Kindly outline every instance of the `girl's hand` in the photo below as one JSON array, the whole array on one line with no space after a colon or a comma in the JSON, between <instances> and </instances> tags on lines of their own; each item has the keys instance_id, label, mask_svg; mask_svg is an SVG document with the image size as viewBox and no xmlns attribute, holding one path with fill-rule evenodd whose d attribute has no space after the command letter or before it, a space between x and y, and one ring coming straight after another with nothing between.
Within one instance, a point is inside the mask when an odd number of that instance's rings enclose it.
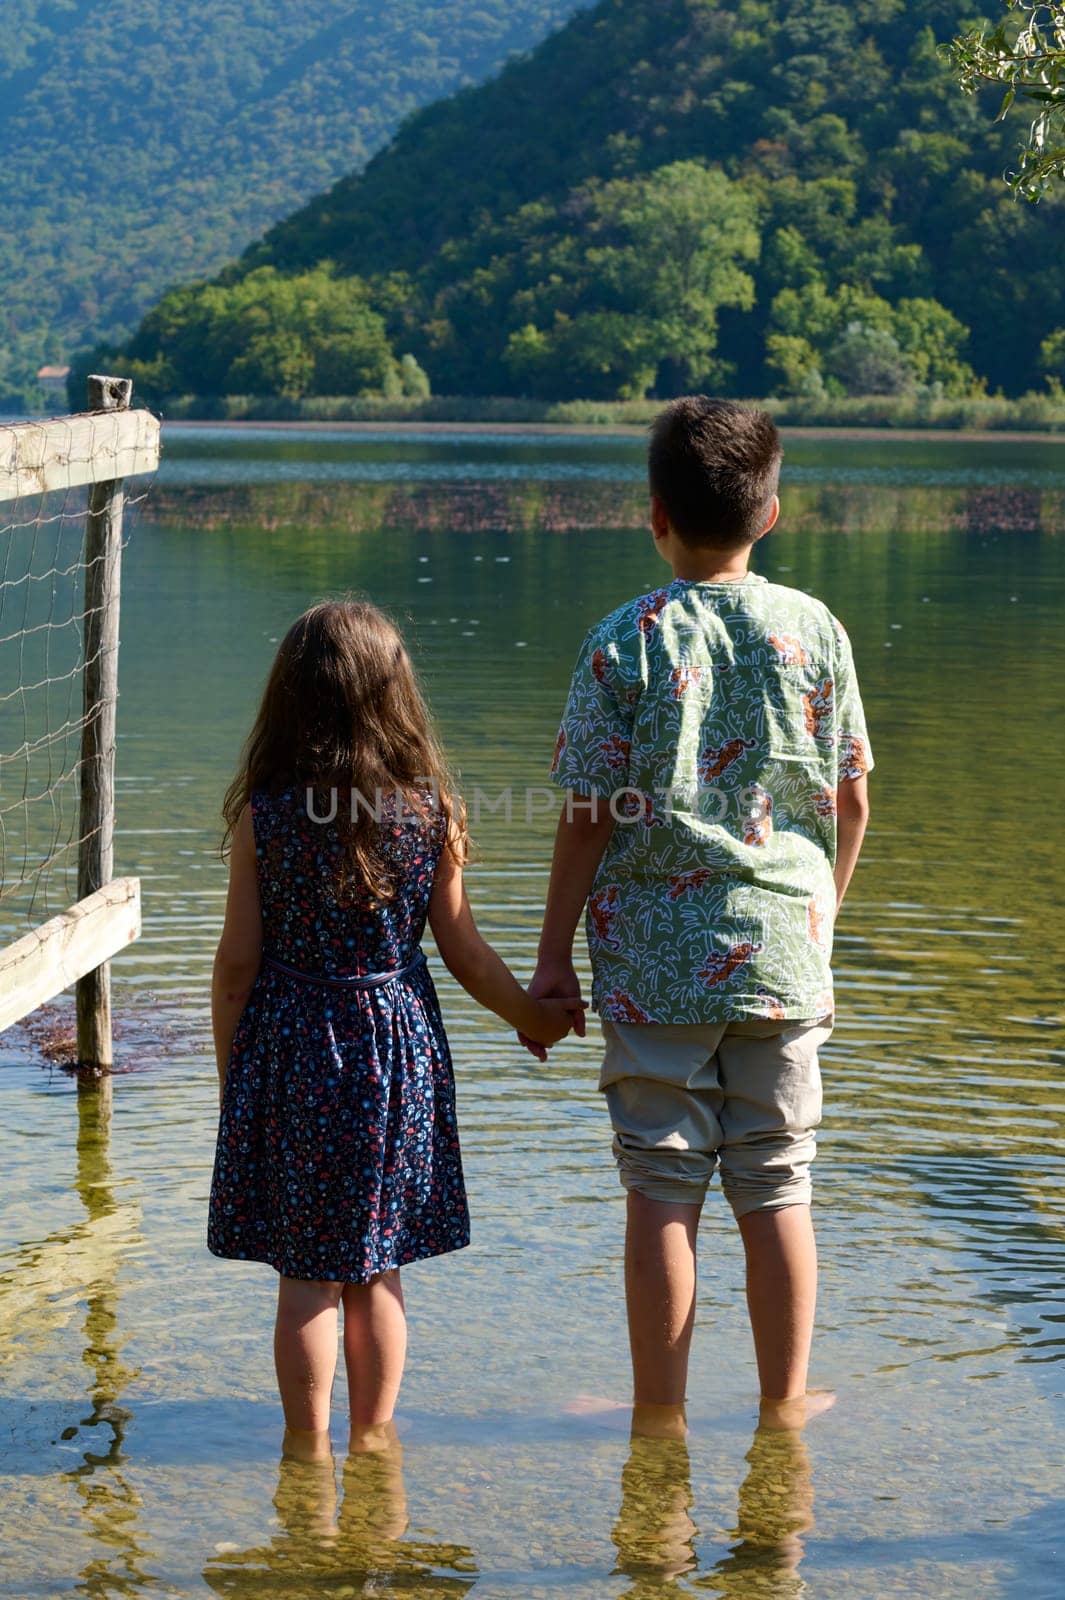
<instances>
[{"instance_id":1,"label":"girl's hand","mask_svg":"<svg viewBox=\"0 0 1065 1600\"><path fill-rule=\"evenodd\" d=\"M533 999L551 1001L562 999L571 1015L571 1024L578 1037L586 1037L585 1003L581 993L581 985L573 966L572 956L562 959L548 961L541 958L527 991ZM518 1041L541 1062L547 1059L543 1048L536 1039L524 1031L518 1031Z\"/></svg>"},{"instance_id":2,"label":"girl's hand","mask_svg":"<svg viewBox=\"0 0 1065 1600\"><path fill-rule=\"evenodd\" d=\"M566 1037L575 1027L583 1033L584 1005L578 993L566 997L534 1000L535 1010L530 1014L529 1023L523 1030L522 1039L541 1062L546 1059L546 1047L553 1045Z\"/></svg>"}]
</instances>

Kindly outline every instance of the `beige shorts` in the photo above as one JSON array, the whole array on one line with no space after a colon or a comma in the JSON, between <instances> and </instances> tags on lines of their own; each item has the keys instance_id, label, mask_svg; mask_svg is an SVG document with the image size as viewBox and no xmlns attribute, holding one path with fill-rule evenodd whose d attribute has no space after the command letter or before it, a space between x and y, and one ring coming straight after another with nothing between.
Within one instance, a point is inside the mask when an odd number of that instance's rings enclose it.
<instances>
[{"instance_id":1,"label":"beige shorts","mask_svg":"<svg viewBox=\"0 0 1065 1600\"><path fill-rule=\"evenodd\" d=\"M832 1020L773 1021L756 1019L712 1024L657 1024L601 1023L606 1047L599 1087L605 1093L614 1131L614 1152L623 1186L658 1200L701 1205L715 1168L720 1164L723 1190L737 1218L755 1210L809 1203L811 1195L809 1167L815 1152L815 1129L821 1118L822 1094L817 1051L832 1032Z\"/></svg>"}]
</instances>

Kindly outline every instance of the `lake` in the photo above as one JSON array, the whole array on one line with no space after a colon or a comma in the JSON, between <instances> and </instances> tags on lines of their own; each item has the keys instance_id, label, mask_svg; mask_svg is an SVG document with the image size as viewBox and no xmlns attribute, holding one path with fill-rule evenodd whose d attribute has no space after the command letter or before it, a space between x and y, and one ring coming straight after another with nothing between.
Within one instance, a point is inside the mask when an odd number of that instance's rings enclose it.
<instances>
[{"instance_id":1,"label":"lake","mask_svg":"<svg viewBox=\"0 0 1065 1600\"><path fill-rule=\"evenodd\" d=\"M814 1184L822 1279L811 1379L840 1397L802 1436L756 1434L757 1382L744 1309L739 1239L715 1185L703 1219L688 1443L630 1445L623 1424L567 1411L578 1395L626 1398L629 1379L621 1284L623 1205L596 1083L596 1039L566 1042L540 1067L445 978L439 984L454 1049L474 1235L469 1251L406 1269L412 1349L399 1411L403 1461L343 1460L344 1378L335 1393L336 1474L284 1467L270 1347L275 1279L269 1268L213 1260L203 1242L217 1103L206 994L226 882L216 854L220 803L277 639L303 607L323 594L362 591L402 618L464 791L545 785L560 709L583 630L615 604L663 579L644 526L641 443L624 437L164 429L164 467L132 524L124 566L116 869L143 879L144 937L114 964L119 1065L112 1096L77 1088L18 1027L0 1039L6 1180L0 1223L0 1595L475 1596L477 1600L684 1596L1039 1600L1059 1593L1065 1504L1060 1442L1063 1363L1061 1070L1065 1051L1065 940L1060 895L1065 586L1065 444L1022 441L787 440L782 525L756 550L757 571L822 596L851 631L876 755L869 838L836 934L838 1025L822 1056L827 1101ZM468 886L481 927L521 976L531 972L553 827L546 794L512 819L483 811ZM62 877L47 887L55 911L69 898Z\"/></svg>"}]
</instances>

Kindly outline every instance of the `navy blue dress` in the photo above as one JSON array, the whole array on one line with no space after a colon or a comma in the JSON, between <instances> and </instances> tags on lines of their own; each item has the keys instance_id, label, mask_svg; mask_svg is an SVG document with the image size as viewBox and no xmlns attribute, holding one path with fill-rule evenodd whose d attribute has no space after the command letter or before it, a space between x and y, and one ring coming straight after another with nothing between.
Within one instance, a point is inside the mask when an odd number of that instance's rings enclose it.
<instances>
[{"instance_id":1,"label":"navy blue dress","mask_svg":"<svg viewBox=\"0 0 1065 1600\"><path fill-rule=\"evenodd\" d=\"M469 1243L469 1224L456 1120L452 1063L432 979L419 947L443 836L440 814L391 813L382 826L396 896L379 908L357 887L340 892L336 869L340 844L336 826L311 820L302 787L273 795L257 791L251 799L263 927L264 961L235 1033L223 1097L209 1210L208 1247L218 1256L267 1262L286 1277L361 1282L406 1263L459 1249Z\"/></svg>"}]
</instances>

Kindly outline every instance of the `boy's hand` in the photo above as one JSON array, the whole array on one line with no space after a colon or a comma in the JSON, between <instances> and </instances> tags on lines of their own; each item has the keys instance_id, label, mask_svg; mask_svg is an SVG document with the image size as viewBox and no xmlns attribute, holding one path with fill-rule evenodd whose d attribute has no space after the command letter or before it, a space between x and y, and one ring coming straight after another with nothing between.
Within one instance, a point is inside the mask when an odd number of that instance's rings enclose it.
<instances>
[{"instance_id":1,"label":"boy's hand","mask_svg":"<svg viewBox=\"0 0 1065 1600\"><path fill-rule=\"evenodd\" d=\"M573 1031L580 1037L586 1036L585 1002L581 993L581 987L571 959L555 961L540 961L528 988L529 995L536 999L564 1002L568 1011ZM518 1033L519 1042L541 1061L547 1060L544 1046L525 1034Z\"/></svg>"},{"instance_id":2,"label":"boy's hand","mask_svg":"<svg viewBox=\"0 0 1065 1600\"><path fill-rule=\"evenodd\" d=\"M534 1033L528 1037L527 1046L540 1060L546 1060L546 1048L558 1042L569 1034L577 1018L583 1023L583 1013L579 997L568 997L544 999L535 1002L540 1017Z\"/></svg>"}]
</instances>

